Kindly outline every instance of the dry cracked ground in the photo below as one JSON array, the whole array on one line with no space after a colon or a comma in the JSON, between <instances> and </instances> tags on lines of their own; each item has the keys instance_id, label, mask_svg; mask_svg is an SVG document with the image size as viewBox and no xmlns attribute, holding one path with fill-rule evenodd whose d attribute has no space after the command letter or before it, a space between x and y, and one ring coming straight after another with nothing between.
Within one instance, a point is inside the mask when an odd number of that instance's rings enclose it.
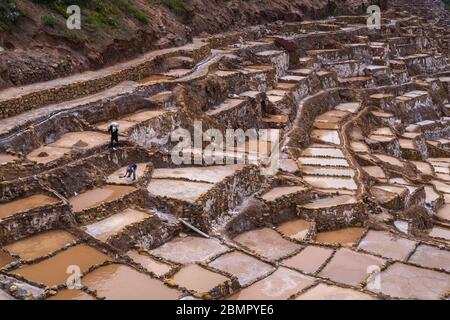
<instances>
[{"instance_id":1,"label":"dry cracked ground","mask_svg":"<svg viewBox=\"0 0 450 320\"><path fill-rule=\"evenodd\" d=\"M198 39L182 47L153 51L133 60L96 71L0 92L0 299L427 299L450 299L450 27L435 25L424 9L398 5L383 13L382 30L367 30L366 16L339 16L320 21L269 24ZM273 175L262 174L263 164L174 165L170 152L175 144L168 138L173 130L180 127L193 131L193 121L202 121L203 129L272 129L281 131L279 171ZM116 150L109 149L107 126L112 120L120 123L122 145ZM138 163L137 181L119 178L131 162ZM66 280L77 271L81 272L81 287L69 291ZM185 226L183 220L201 230L208 238ZM197 158L200 150L192 148L191 156ZM245 158L253 156L246 148Z\"/></svg>"}]
</instances>

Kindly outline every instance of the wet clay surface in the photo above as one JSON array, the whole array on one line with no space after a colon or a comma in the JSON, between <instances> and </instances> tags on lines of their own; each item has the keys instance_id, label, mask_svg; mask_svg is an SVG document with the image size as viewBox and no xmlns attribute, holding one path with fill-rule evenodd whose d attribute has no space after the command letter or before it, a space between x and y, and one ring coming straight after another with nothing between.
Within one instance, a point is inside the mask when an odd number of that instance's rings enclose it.
<instances>
[{"instance_id":1,"label":"wet clay surface","mask_svg":"<svg viewBox=\"0 0 450 320\"><path fill-rule=\"evenodd\" d=\"M317 235L315 241L317 242L331 244L336 243L344 245L352 245L359 241L365 231L365 228L343 228L345 229L335 230L337 231L319 232Z\"/></svg>"},{"instance_id":2,"label":"wet clay surface","mask_svg":"<svg viewBox=\"0 0 450 320\"><path fill-rule=\"evenodd\" d=\"M137 190L136 188L128 186L107 185L103 187L90 190L86 192L73 197L69 199L69 201L74 211L75 212L79 212L85 209L91 208L99 205L104 202L114 201L127 194Z\"/></svg>"},{"instance_id":3,"label":"wet clay surface","mask_svg":"<svg viewBox=\"0 0 450 320\"><path fill-rule=\"evenodd\" d=\"M208 265L214 268L231 274L237 277L242 287L249 284L259 278L269 273L273 270L272 266L261 261L253 257L243 253L235 251L221 256L213 261Z\"/></svg>"},{"instance_id":4,"label":"wet clay surface","mask_svg":"<svg viewBox=\"0 0 450 320\"><path fill-rule=\"evenodd\" d=\"M381 255L387 258L390 258L398 260L403 260L407 258L411 252L415 249L416 243L407 239L391 234L387 232L370 230L366 235L361 241L358 246L358 248L363 249L370 252Z\"/></svg>"},{"instance_id":5,"label":"wet clay surface","mask_svg":"<svg viewBox=\"0 0 450 320\"><path fill-rule=\"evenodd\" d=\"M180 286L196 292L200 294L209 292L213 289L223 284L230 279L220 274L212 272L199 266L195 264L190 264L183 268L174 275L171 279L172 282Z\"/></svg>"},{"instance_id":6,"label":"wet clay surface","mask_svg":"<svg viewBox=\"0 0 450 320\"><path fill-rule=\"evenodd\" d=\"M313 285L313 278L303 275L295 271L281 267L279 269L266 278L257 282L235 294L228 299L233 300L283 300L288 298L308 286Z\"/></svg>"},{"instance_id":7,"label":"wet clay surface","mask_svg":"<svg viewBox=\"0 0 450 320\"><path fill-rule=\"evenodd\" d=\"M95 270L82 278L82 284L86 286L92 290L96 290L99 297L104 297L108 300L171 300L176 299L180 296L180 292L165 286L162 282L147 275L141 273L125 265L112 264Z\"/></svg>"},{"instance_id":8,"label":"wet clay surface","mask_svg":"<svg viewBox=\"0 0 450 320\"><path fill-rule=\"evenodd\" d=\"M234 241L254 251L270 260L275 260L293 253L301 248L301 246L297 244L288 241L282 238L276 231L266 228L263 229L253 230L241 234L234 239Z\"/></svg>"},{"instance_id":9,"label":"wet clay surface","mask_svg":"<svg viewBox=\"0 0 450 320\"><path fill-rule=\"evenodd\" d=\"M316 286L310 289L295 299L298 300L371 300L376 299L371 296L367 294L354 290L326 284L321 283Z\"/></svg>"},{"instance_id":10,"label":"wet clay surface","mask_svg":"<svg viewBox=\"0 0 450 320\"><path fill-rule=\"evenodd\" d=\"M50 287L56 285L65 284L68 277L66 272L68 267L74 265L79 266L81 272L86 272L91 266L102 263L109 259L106 255L87 245L81 244L58 253L58 254L35 264L23 266L10 272L19 274L28 279L38 283L43 283Z\"/></svg>"},{"instance_id":11,"label":"wet clay surface","mask_svg":"<svg viewBox=\"0 0 450 320\"><path fill-rule=\"evenodd\" d=\"M426 300L431 299L438 299L448 291L450 287L450 275L430 270L415 267L399 263L396 263L391 266L381 273L381 283L383 284L380 289L374 289L373 291L382 293L392 297L407 299L422 299Z\"/></svg>"},{"instance_id":12,"label":"wet clay surface","mask_svg":"<svg viewBox=\"0 0 450 320\"><path fill-rule=\"evenodd\" d=\"M149 256L143 253L141 253L132 250L132 251L127 252L127 255L135 262L139 264L143 267L150 272L152 272L158 276L163 276L167 274L172 269L171 266L165 263L160 262L153 259Z\"/></svg>"},{"instance_id":13,"label":"wet clay surface","mask_svg":"<svg viewBox=\"0 0 450 320\"><path fill-rule=\"evenodd\" d=\"M3 218L11 216L15 214L27 211L33 209L58 203L61 202L57 199L46 195L38 194L39 195L34 195L24 198L12 201L8 203L0 204L0 218Z\"/></svg>"},{"instance_id":14,"label":"wet clay surface","mask_svg":"<svg viewBox=\"0 0 450 320\"><path fill-rule=\"evenodd\" d=\"M371 274L366 271L370 270L369 267L381 265L386 261L380 258L364 254L354 252L348 249L343 248L338 250L330 261L320 273L319 275L337 282L355 286L362 282Z\"/></svg>"},{"instance_id":15,"label":"wet clay surface","mask_svg":"<svg viewBox=\"0 0 450 320\"><path fill-rule=\"evenodd\" d=\"M95 300L95 298L84 292L80 290L75 289L71 290L67 289L62 289L64 290L59 291L56 295L52 296L45 300Z\"/></svg>"},{"instance_id":16,"label":"wet clay surface","mask_svg":"<svg viewBox=\"0 0 450 320\"><path fill-rule=\"evenodd\" d=\"M228 251L228 247L224 246L217 239L208 239L196 237L186 237L184 238L180 237L174 239L160 247L150 251L153 255L158 256L177 263L190 263L203 262L215 256Z\"/></svg>"},{"instance_id":17,"label":"wet clay surface","mask_svg":"<svg viewBox=\"0 0 450 320\"><path fill-rule=\"evenodd\" d=\"M3 247L12 254L19 256L25 260L33 260L40 257L50 254L62 248L66 245L71 243L76 240L76 237L66 231L62 230L52 230L33 236L23 239Z\"/></svg>"},{"instance_id":18,"label":"wet clay surface","mask_svg":"<svg viewBox=\"0 0 450 320\"><path fill-rule=\"evenodd\" d=\"M287 259L282 262L283 266L291 268L307 273L315 273L327 260L331 255L334 250L322 247L308 246L299 253Z\"/></svg>"},{"instance_id":19,"label":"wet clay surface","mask_svg":"<svg viewBox=\"0 0 450 320\"><path fill-rule=\"evenodd\" d=\"M293 239L300 240L301 240L305 238L312 227L312 223L301 219L296 219L298 220L289 221L284 223L277 227L277 231L279 232L286 237Z\"/></svg>"}]
</instances>

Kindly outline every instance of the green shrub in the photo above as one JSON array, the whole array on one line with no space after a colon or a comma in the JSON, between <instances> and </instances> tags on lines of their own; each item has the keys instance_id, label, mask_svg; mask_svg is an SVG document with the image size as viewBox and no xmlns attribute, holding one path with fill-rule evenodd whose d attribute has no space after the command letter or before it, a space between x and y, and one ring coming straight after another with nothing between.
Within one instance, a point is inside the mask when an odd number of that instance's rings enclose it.
<instances>
[{"instance_id":1,"label":"green shrub","mask_svg":"<svg viewBox=\"0 0 450 320\"><path fill-rule=\"evenodd\" d=\"M46 26L52 28L54 28L57 24L57 19L52 15L47 15L42 17L42 23Z\"/></svg>"},{"instance_id":2,"label":"green shrub","mask_svg":"<svg viewBox=\"0 0 450 320\"><path fill-rule=\"evenodd\" d=\"M76 30L72 30L66 29L64 32L64 36L74 42L80 44L88 42L88 40L86 36L82 33L81 32Z\"/></svg>"}]
</instances>

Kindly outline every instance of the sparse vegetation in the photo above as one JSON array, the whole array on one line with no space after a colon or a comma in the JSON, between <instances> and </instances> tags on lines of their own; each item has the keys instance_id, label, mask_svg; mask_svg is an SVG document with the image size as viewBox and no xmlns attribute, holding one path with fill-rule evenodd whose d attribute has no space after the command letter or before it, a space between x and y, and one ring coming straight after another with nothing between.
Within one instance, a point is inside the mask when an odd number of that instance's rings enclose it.
<instances>
[{"instance_id":1,"label":"sparse vegetation","mask_svg":"<svg viewBox=\"0 0 450 320\"><path fill-rule=\"evenodd\" d=\"M88 41L87 37L82 33L75 30L71 30L67 29L64 32L64 36L74 42L79 44L84 43Z\"/></svg>"},{"instance_id":2,"label":"sparse vegetation","mask_svg":"<svg viewBox=\"0 0 450 320\"><path fill-rule=\"evenodd\" d=\"M1 1L0 2L0 29L7 29L10 25L16 21L21 14L21 12L15 0L3 0Z\"/></svg>"},{"instance_id":3,"label":"sparse vegetation","mask_svg":"<svg viewBox=\"0 0 450 320\"><path fill-rule=\"evenodd\" d=\"M170 10L175 13L175 14L180 15L184 14L186 10L185 3L186 5L186 0L150 0L148 1L152 4L161 4L165 6Z\"/></svg>"},{"instance_id":4,"label":"sparse vegetation","mask_svg":"<svg viewBox=\"0 0 450 320\"><path fill-rule=\"evenodd\" d=\"M47 15L42 17L42 23L46 26L52 28L54 28L57 24L57 19L52 15Z\"/></svg>"}]
</instances>

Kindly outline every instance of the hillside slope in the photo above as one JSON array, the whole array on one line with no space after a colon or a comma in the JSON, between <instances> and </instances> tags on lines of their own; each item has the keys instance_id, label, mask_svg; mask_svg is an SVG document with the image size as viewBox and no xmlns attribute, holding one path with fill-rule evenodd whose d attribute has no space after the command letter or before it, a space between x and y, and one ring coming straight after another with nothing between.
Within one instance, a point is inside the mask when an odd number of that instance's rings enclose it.
<instances>
[{"instance_id":1,"label":"hillside slope","mask_svg":"<svg viewBox=\"0 0 450 320\"><path fill-rule=\"evenodd\" d=\"M369 2L375 2L385 6L387 0L372 1L366 0L225 0L112 0L108 1L92 0L2 0L0 7L0 88L22 85L49 80L83 71L101 68L136 56L149 50L181 45L191 40L193 36L205 33L215 33L240 28L245 26L281 20L289 21L319 18L339 14L354 14L364 12ZM65 8L70 4L79 4L82 10L82 31L67 30Z\"/></svg>"}]
</instances>

